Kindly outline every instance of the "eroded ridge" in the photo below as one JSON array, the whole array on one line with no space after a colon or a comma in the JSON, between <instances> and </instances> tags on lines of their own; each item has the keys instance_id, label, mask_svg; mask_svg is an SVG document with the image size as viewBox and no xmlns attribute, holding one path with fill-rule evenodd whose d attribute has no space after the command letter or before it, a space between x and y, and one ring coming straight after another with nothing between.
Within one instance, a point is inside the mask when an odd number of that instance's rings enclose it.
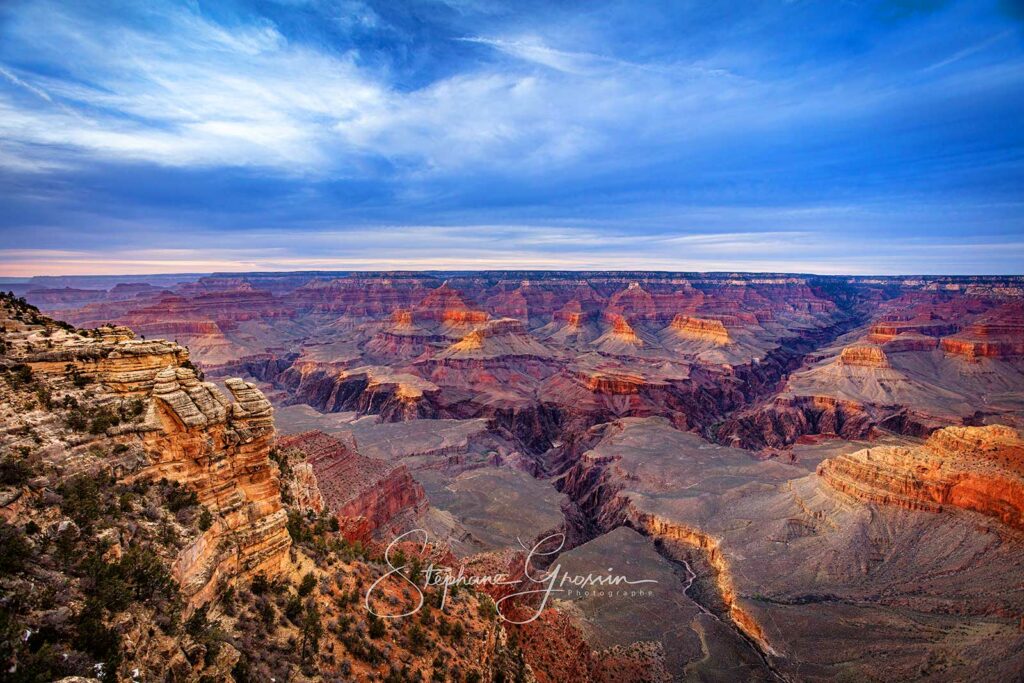
<instances>
[{"instance_id":1,"label":"eroded ridge","mask_svg":"<svg viewBox=\"0 0 1024 683\"><path fill-rule=\"evenodd\" d=\"M281 438L280 449L297 451L302 459L290 465L301 471L308 469L312 477L302 477L310 482L311 490L300 494L302 498L312 501L311 506L317 512L326 510L336 517L349 537L367 541L371 536L400 531L404 522L414 519L428 508L423 487L412 478L406 465L364 456L338 439L318 431L311 431Z\"/></svg>"},{"instance_id":2,"label":"eroded ridge","mask_svg":"<svg viewBox=\"0 0 1024 683\"><path fill-rule=\"evenodd\" d=\"M816 471L833 488L862 500L917 510L941 511L948 506L979 512L1019 529L1024 529L1024 440L1015 429L998 425L982 427L948 427L935 432L923 445L910 447L880 446L865 449L823 461Z\"/></svg>"}]
</instances>

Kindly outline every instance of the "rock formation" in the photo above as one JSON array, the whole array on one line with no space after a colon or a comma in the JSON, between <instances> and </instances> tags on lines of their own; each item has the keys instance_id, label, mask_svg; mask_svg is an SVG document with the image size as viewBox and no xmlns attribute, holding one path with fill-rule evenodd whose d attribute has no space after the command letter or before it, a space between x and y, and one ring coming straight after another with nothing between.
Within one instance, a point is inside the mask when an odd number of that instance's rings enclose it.
<instances>
[{"instance_id":1,"label":"rock formation","mask_svg":"<svg viewBox=\"0 0 1024 683\"><path fill-rule=\"evenodd\" d=\"M721 320L715 319L707 319L681 315L677 315L673 320L670 326L672 331L681 338L691 340L711 342L715 344L729 344L732 340L730 334Z\"/></svg>"},{"instance_id":2,"label":"rock formation","mask_svg":"<svg viewBox=\"0 0 1024 683\"><path fill-rule=\"evenodd\" d=\"M950 427L936 431L923 445L914 447L884 446L869 448L821 462L817 474L835 489L865 501L917 510L940 511L945 507L958 507L993 517L1010 526L1024 530L1024 439L1012 428L994 425L985 427Z\"/></svg>"},{"instance_id":3,"label":"rock formation","mask_svg":"<svg viewBox=\"0 0 1024 683\"><path fill-rule=\"evenodd\" d=\"M406 466L363 456L337 439L318 431L313 431L284 437L279 442L280 449L301 452L301 464L309 465L315 479L316 490L304 496L311 500L323 500L323 508L339 519L341 526L351 537L366 540L372 535L393 534L404 530L403 525L410 523L426 510L427 504L423 489L410 475Z\"/></svg>"},{"instance_id":4,"label":"rock formation","mask_svg":"<svg viewBox=\"0 0 1024 683\"><path fill-rule=\"evenodd\" d=\"M236 379L225 383L235 400L231 403L214 384L199 382L191 369L170 367L158 373L153 391L153 416L160 430L146 433L143 440L154 461L140 476L177 481L196 491L199 501L214 513L214 524L180 555L173 568L184 593L197 603L211 598L219 581L233 577L251 576L258 572L276 573L291 543L286 528L287 516L282 507L277 471L268 457L275 437L271 406L255 386Z\"/></svg>"},{"instance_id":5,"label":"rock formation","mask_svg":"<svg viewBox=\"0 0 1024 683\"><path fill-rule=\"evenodd\" d=\"M891 367L885 352L881 347L872 345L857 345L845 347L841 352L838 361L841 365L874 368L886 368Z\"/></svg>"},{"instance_id":6,"label":"rock formation","mask_svg":"<svg viewBox=\"0 0 1024 683\"><path fill-rule=\"evenodd\" d=\"M188 356L174 344L159 342L164 368L139 365L142 345L118 328L83 333L60 326L13 297L0 295L0 503L2 619L9 636L0 652L4 675L16 680L294 680L375 679L390 655L418 680L428 678L441 662L478 680L508 679L530 669L498 620L488 616L486 599L468 590L430 619L412 619L366 634L367 611L359 599L383 565L379 550L368 546L355 559L338 533L304 515L326 501L310 494L286 511L280 491L279 470L270 458L275 436L271 405L254 385L235 378L223 382L234 401L178 361ZM413 510L424 495L405 470L377 461L374 468L353 470L358 501L345 511L367 521L394 514L394 501L411 492ZM289 493L317 487L311 465L299 461L283 469ZM409 599L407 582L395 581L373 594L378 613ZM57 356L71 367L57 371L51 365ZM139 375L130 382L113 380L130 372Z\"/></svg>"},{"instance_id":7,"label":"rock formation","mask_svg":"<svg viewBox=\"0 0 1024 683\"><path fill-rule=\"evenodd\" d=\"M524 357L547 358L553 355L551 351L527 333L521 322L515 319L506 318L490 321L481 325L436 356L437 360L454 359L491 359L503 357Z\"/></svg>"},{"instance_id":8,"label":"rock formation","mask_svg":"<svg viewBox=\"0 0 1024 683\"><path fill-rule=\"evenodd\" d=\"M77 373L89 381L94 381L119 394L147 394L152 387L157 373L168 366L177 366L188 361L188 350L177 344L161 340L138 340L130 329L123 327L100 327L94 333L72 332L62 329L39 330L10 341L9 356L18 358L35 372L56 376Z\"/></svg>"},{"instance_id":9,"label":"rock formation","mask_svg":"<svg viewBox=\"0 0 1024 683\"><path fill-rule=\"evenodd\" d=\"M619 314L610 313L604 315L609 328L599 337L592 343L594 347L603 353L612 355L629 354L644 346L644 342L637 334L635 329L625 317Z\"/></svg>"},{"instance_id":10,"label":"rock formation","mask_svg":"<svg viewBox=\"0 0 1024 683\"><path fill-rule=\"evenodd\" d=\"M235 401L229 401L215 384L199 381L193 369L184 366L189 352L173 342L136 339L129 328L104 326L92 332L23 325L21 333L6 335L7 355L20 361L33 372L59 383L101 387L100 400L111 401L123 396L140 400L145 418L139 423L115 426L106 430L128 441L139 439L150 464L130 476L134 480L168 480L188 487L214 515L214 524L182 551L174 563L174 575L193 606L210 600L218 589L218 582L251 575L258 571L275 572L290 545L275 469L268 456L275 437L271 406L255 386L233 378L225 382Z\"/></svg>"}]
</instances>

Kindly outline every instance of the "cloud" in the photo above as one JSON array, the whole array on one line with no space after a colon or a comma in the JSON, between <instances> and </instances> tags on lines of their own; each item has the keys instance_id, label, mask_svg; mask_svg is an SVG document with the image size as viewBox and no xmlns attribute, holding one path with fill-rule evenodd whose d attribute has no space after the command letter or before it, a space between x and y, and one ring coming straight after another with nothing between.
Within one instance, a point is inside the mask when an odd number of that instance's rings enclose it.
<instances>
[{"instance_id":1,"label":"cloud","mask_svg":"<svg viewBox=\"0 0 1024 683\"><path fill-rule=\"evenodd\" d=\"M999 33L977 43L966 47L957 51L948 57L928 66L921 71L925 73L943 68L953 64L984 50L1007 37L1011 36L1015 32L1012 30L1008 30Z\"/></svg>"},{"instance_id":2,"label":"cloud","mask_svg":"<svg viewBox=\"0 0 1024 683\"><path fill-rule=\"evenodd\" d=\"M506 39L475 37L465 37L457 39L465 42L486 45L506 54L527 62L541 65L564 73L580 75L593 72L602 67L638 67L638 65L592 53L567 51L555 49L546 45L538 37L528 37L516 39Z\"/></svg>"},{"instance_id":3,"label":"cloud","mask_svg":"<svg viewBox=\"0 0 1024 683\"><path fill-rule=\"evenodd\" d=\"M911 248L954 269L944 252L906 238L975 245L965 251L1005 263L1024 220L1017 197L1024 173L1021 163L1024 57L1004 14L961 0L879 23L877 8L851 4L837 22L834 7L801 3L752 4L739 16L724 5L597 2L585 13L553 3L417 2L144 3L113 6L39 1L9 4L0 15L0 247L81 247L83 264L119 250L115 264L172 263L172 255L139 252L186 238L197 252L176 255L192 265L222 246L225 235L260 252L237 257L244 264L351 263L530 262L588 265L697 263L775 267L791 258L793 266L908 270L923 262Z\"/></svg>"},{"instance_id":4,"label":"cloud","mask_svg":"<svg viewBox=\"0 0 1024 683\"><path fill-rule=\"evenodd\" d=\"M330 269L348 270L433 269L585 269L697 271L800 272L830 274L1007 273L1024 257L1024 239L986 240L971 238L906 237L887 240L884 252L856 235L840 236L813 231L725 232L680 236L667 229L640 235L626 228L596 230L590 227L542 224L438 226L440 225L376 225L358 229L295 231L285 234L263 228L235 234L232 247L224 247L224 240L185 226L143 245L82 249L0 249L0 276L27 276L41 274L124 274L128 273Z\"/></svg>"}]
</instances>

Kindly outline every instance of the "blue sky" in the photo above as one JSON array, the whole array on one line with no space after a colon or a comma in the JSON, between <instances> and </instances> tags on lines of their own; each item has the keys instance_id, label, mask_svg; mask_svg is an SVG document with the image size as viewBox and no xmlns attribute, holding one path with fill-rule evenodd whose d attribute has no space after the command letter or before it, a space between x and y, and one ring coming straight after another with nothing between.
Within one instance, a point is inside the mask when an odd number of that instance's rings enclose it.
<instances>
[{"instance_id":1,"label":"blue sky","mask_svg":"<svg viewBox=\"0 0 1024 683\"><path fill-rule=\"evenodd\" d=\"M1024 2L1017 0L862 2L851 0L620 2L278 0L213 2L7 1L0 6L0 275L392 268L575 268L785 271L831 273L1024 273Z\"/></svg>"}]
</instances>

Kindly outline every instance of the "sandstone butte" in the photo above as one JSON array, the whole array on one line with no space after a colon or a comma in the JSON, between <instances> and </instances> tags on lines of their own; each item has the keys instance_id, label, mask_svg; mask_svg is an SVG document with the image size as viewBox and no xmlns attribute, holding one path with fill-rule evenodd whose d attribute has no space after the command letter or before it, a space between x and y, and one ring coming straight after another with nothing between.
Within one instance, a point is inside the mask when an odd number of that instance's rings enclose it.
<instances>
[{"instance_id":1,"label":"sandstone butte","mask_svg":"<svg viewBox=\"0 0 1024 683\"><path fill-rule=\"evenodd\" d=\"M885 352L881 347L872 345L856 345L845 347L842 351L839 358L839 363L843 365L876 368L889 368L890 364Z\"/></svg>"},{"instance_id":2,"label":"sandstone butte","mask_svg":"<svg viewBox=\"0 0 1024 683\"><path fill-rule=\"evenodd\" d=\"M637 334L635 329L625 317L616 313L605 313L603 317L608 326L607 331L593 342L594 347L605 353L613 354L626 353L633 349L638 349L644 347L644 342Z\"/></svg>"},{"instance_id":3,"label":"sandstone butte","mask_svg":"<svg viewBox=\"0 0 1024 683\"><path fill-rule=\"evenodd\" d=\"M552 352L528 334L520 320L507 318L488 321L480 325L457 342L437 355L438 359L486 359L508 357L529 357L546 358L551 356Z\"/></svg>"},{"instance_id":4,"label":"sandstone butte","mask_svg":"<svg viewBox=\"0 0 1024 683\"><path fill-rule=\"evenodd\" d=\"M692 317L679 314L672 320L671 329L682 338L700 341L708 341L717 344L729 344L732 339L722 320Z\"/></svg>"},{"instance_id":5,"label":"sandstone butte","mask_svg":"<svg viewBox=\"0 0 1024 683\"><path fill-rule=\"evenodd\" d=\"M1007 304L997 309L986 316L965 327L963 331L955 335L942 339L941 346L945 352L964 356L969 359L992 358L1002 358L1024 354L1024 311L1020 305Z\"/></svg>"},{"instance_id":6,"label":"sandstone butte","mask_svg":"<svg viewBox=\"0 0 1024 683\"><path fill-rule=\"evenodd\" d=\"M913 447L889 446L873 447L823 461L817 468L818 475L834 488L861 500L916 510L940 511L947 507L962 508L995 518L1012 527L1024 530L1024 440L1016 430L999 424L983 427L948 427L934 432L922 445Z\"/></svg>"},{"instance_id":7,"label":"sandstone butte","mask_svg":"<svg viewBox=\"0 0 1024 683\"><path fill-rule=\"evenodd\" d=\"M179 553L173 565L173 573L192 606L212 599L220 581L232 577L250 577L261 571L274 575L289 551L290 539L286 529L287 516L282 507L277 471L268 458L275 436L271 405L257 388L237 378L225 382L235 401L230 401L214 383L200 382L188 363L188 350L172 342L137 340L127 327L103 327L93 336L83 336L59 329L47 336L36 330L7 336L8 356L30 367L33 373L58 377L76 373L95 383L114 396L129 396L142 399L148 408L141 423L114 427L111 432L119 442L141 442L149 461L142 469L125 477L129 479L168 480L183 484L196 492L199 501L215 514L213 525Z\"/></svg>"}]
</instances>

